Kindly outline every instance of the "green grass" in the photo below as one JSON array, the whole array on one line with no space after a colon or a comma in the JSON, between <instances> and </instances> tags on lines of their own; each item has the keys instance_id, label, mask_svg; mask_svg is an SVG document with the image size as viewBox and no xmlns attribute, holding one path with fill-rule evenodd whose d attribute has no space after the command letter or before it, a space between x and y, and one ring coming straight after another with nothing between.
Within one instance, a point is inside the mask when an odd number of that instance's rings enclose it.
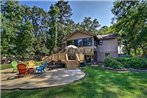
<instances>
[{"instance_id":1,"label":"green grass","mask_svg":"<svg viewBox=\"0 0 147 98\"><path fill-rule=\"evenodd\" d=\"M86 75L84 79L83 79L68 85L57 87L41 89L31 90L6 90L2 91L2 98L147 98L147 73L143 72L138 73L132 72L125 72L123 73L115 72L104 70L98 67L93 67L95 66L91 67L85 67L81 69L86 73Z\"/></svg>"},{"instance_id":2,"label":"green grass","mask_svg":"<svg viewBox=\"0 0 147 98\"><path fill-rule=\"evenodd\" d=\"M2 70L5 69L12 68L11 65L12 64L1 64L0 67Z\"/></svg>"},{"instance_id":3,"label":"green grass","mask_svg":"<svg viewBox=\"0 0 147 98\"><path fill-rule=\"evenodd\" d=\"M5 69L12 68L11 64L1 64L0 67L1 70ZM36 65L40 65L44 62L41 61L38 61L34 63L36 63Z\"/></svg>"}]
</instances>

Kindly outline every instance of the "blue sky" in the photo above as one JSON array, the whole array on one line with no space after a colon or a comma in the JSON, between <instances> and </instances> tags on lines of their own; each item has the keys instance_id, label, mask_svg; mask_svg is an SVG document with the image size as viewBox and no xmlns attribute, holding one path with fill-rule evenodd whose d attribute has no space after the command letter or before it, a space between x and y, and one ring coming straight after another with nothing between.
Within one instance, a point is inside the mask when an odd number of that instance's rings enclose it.
<instances>
[{"instance_id":1,"label":"blue sky","mask_svg":"<svg viewBox=\"0 0 147 98\"><path fill-rule=\"evenodd\" d=\"M101 25L102 26L106 25L109 26L111 25L111 18L113 17L113 13L112 15L111 10L113 6L113 2L111 1L89 1L91 0L83 1L79 1L73 0L75 1L69 1L70 7L71 5L73 15L72 16L71 18L77 23L82 21L84 18L85 17L89 17L89 16L93 18L91 19L97 19ZM46 1L34 0L25 1L21 0L20 3L21 4L25 4L32 7L32 6L36 6L42 8L46 11L48 11L51 4L53 4L58 1L56 0L57 1L44 0Z\"/></svg>"}]
</instances>

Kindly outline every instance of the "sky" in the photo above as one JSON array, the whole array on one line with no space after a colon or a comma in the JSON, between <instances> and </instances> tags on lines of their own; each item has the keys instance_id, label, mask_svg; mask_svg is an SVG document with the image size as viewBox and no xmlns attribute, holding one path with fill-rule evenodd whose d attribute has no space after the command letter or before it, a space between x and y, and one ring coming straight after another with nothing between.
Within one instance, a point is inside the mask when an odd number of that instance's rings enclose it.
<instances>
[{"instance_id":1,"label":"sky","mask_svg":"<svg viewBox=\"0 0 147 98\"><path fill-rule=\"evenodd\" d=\"M95 17L99 22L102 28L102 26L110 26L111 24L111 20L113 16L113 13L112 15L111 10L113 6L113 1L107 0L99 1L101 0L92 1L84 0L86 1L78 0L80 1L76 0L69 0L69 3L71 7L73 15L72 14L71 18L75 23L82 22L85 16L86 17L91 17L94 21ZM43 1L39 0L20 0L20 2L19 3L24 5L24 4L31 7L36 6L42 8L46 11L48 11L50 6L52 5L50 4L56 4L54 3L58 1L56 0L53 1L49 0L41 0Z\"/></svg>"}]
</instances>

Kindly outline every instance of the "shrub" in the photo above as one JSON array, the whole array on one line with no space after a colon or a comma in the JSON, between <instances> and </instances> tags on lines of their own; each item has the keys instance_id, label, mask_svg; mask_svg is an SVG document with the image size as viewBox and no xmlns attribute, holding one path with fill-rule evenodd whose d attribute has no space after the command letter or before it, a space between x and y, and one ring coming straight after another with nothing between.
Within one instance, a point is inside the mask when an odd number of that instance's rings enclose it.
<instances>
[{"instance_id":1,"label":"shrub","mask_svg":"<svg viewBox=\"0 0 147 98\"><path fill-rule=\"evenodd\" d=\"M116 58L115 59L110 57L107 57L104 61L105 66L113 68L125 68L123 67L128 68L147 68L147 59L143 58L134 57L130 57Z\"/></svg>"},{"instance_id":2,"label":"shrub","mask_svg":"<svg viewBox=\"0 0 147 98\"><path fill-rule=\"evenodd\" d=\"M116 68L119 69L123 68L123 64L122 64L118 61L110 57L107 57L104 61L105 66L110 67L116 69Z\"/></svg>"},{"instance_id":3,"label":"shrub","mask_svg":"<svg viewBox=\"0 0 147 98\"><path fill-rule=\"evenodd\" d=\"M132 57L130 58L116 58L115 60L119 61L120 63L124 65L124 67L129 68L147 68L147 59L143 58Z\"/></svg>"},{"instance_id":4,"label":"shrub","mask_svg":"<svg viewBox=\"0 0 147 98\"><path fill-rule=\"evenodd\" d=\"M126 68L129 68L130 66L130 64L131 62L129 57L124 57L122 58L116 58L114 59L118 61L122 64L124 64L122 65Z\"/></svg>"}]
</instances>

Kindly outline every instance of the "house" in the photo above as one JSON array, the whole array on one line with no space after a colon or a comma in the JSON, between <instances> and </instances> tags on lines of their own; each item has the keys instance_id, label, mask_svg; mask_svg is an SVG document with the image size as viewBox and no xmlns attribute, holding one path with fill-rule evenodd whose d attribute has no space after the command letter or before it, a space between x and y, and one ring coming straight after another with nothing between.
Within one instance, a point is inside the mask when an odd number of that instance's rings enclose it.
<instances>
[{"instance_id":1,"label":"house","mask_svg":"<svg viewBox=\"0 0 147 98\"><path fill-rule=\"evenodd\" d=\"M114 58L118 57L118 43L117 39L118 35L116 34L97 35L92 35L94 34L84 32L76 31L72 33L64 38L64 46L73 45L77 46L78 47L80 52L84 54L85 56L86 61L98 63L99 62L103 62L106 56L107 57L109 55Z\"/></svg>"}]
</instances>

